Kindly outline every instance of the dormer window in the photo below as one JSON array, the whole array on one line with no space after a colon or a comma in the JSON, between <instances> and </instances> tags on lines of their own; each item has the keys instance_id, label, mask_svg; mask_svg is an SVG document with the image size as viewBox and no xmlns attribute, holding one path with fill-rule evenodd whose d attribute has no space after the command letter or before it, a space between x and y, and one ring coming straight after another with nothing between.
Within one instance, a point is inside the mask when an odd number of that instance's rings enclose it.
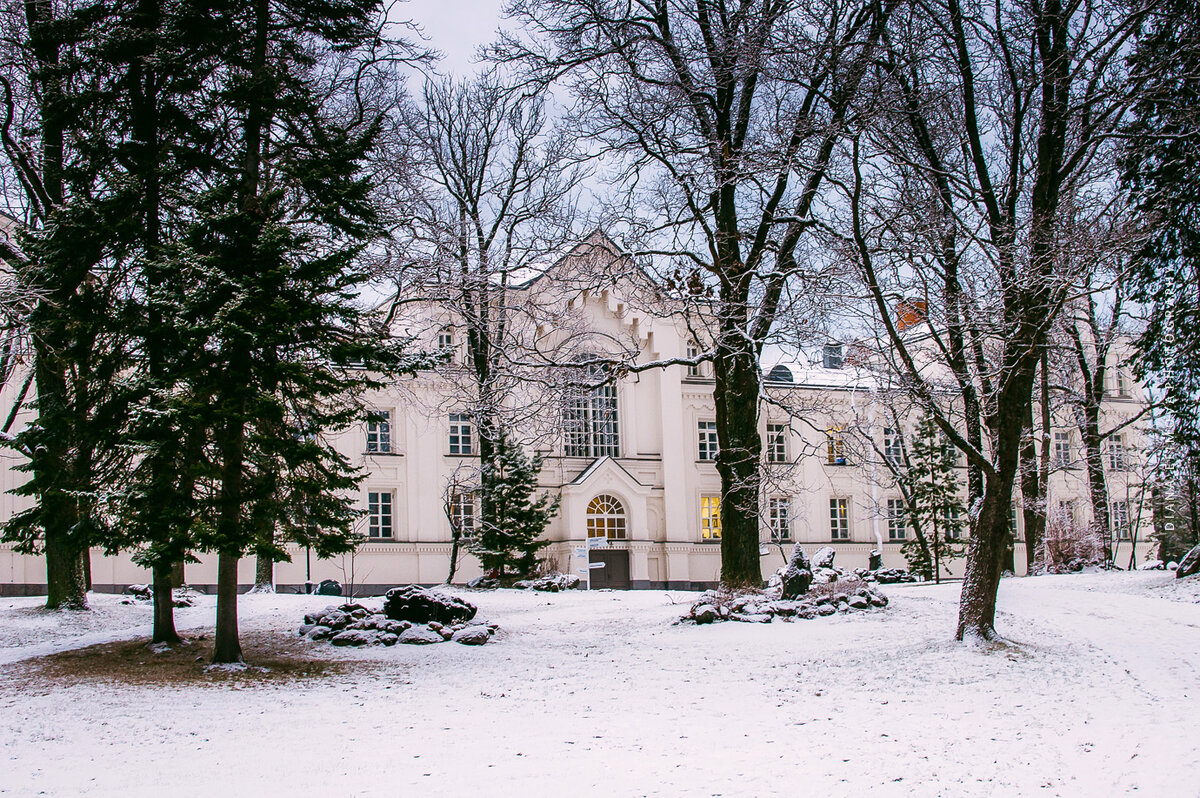
<instances>
[{"instance_id":1,"label":"dormer window","mask_svg":"<svg viewBox=\"0 0 1200 798\"><path fill-rule=\"evenodd\" d=\"M823 366L827 369L842 369L844 357L842 343L827 343L823 349Z\"/></svg>"}]
</instances>

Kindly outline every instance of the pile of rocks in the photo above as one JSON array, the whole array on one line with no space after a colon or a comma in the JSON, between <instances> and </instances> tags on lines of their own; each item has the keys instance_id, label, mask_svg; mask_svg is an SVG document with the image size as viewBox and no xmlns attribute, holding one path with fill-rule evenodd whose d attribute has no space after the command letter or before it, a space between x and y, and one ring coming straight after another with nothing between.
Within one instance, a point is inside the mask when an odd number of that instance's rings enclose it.
<instances>
[{"instance_id":1,"label":"pile of rocks","mask_svg":"<svg viewBox=\"0 0 1200 798\"><path fill-rule=\"evenodd\" d=\"M307 614L299 631L300 635L314 641L325 640L336 646L394 645L399 644L425 645L450 641L468 645L485 645L497 630L497 625L473 620L477 610L475 606L458 598L415 586L408 586L387 591L383 611L375 611L356 603L327 607L319 612Z\"/></svg>"},{"instance_id":2,"label":"pile of rocks","mask_svg":"<svg viewBox=\"0 0 1200 798\"><path fill-rule=\"evenodd\" d=\"M768 589L778 591L784 599L793 599L805 594L811 585L826 585L848 580L884 584L918 581L916 577L903 569L867 568L857 568L852 572L848 572L834 565L836 553L832 547L822 547L809 559L801 546L797 545L793 550L792 556L787 565L777 571L769 580ZM878 566L879 557L873 551L872 564Z\"/></svg>"},{"instance_id":3,"label":"pile of rocks","mask_svg":"<svg viewBox=\"0 0 1200 798\"><path fill-rule=\"evenodd\" d=\"M719 591L705 591L681 621L703 624L721 621L735 621L751 623L768 623L777 618L785 621L812 619L818 617L887 607L888 597L869 584L849 582L836 589L823 589L815 591L800 599L783 599L770 592L755 592L727 593Z\"/></svg>"},{"instance_id":4,"label":"pile of rocks","mask_svg":"<svg viewBox=\"0 0 1200 798\"><path fill-rule=\"evenodd\" d=\"M889 599L867 580L857 575L849 575L833 566L835 553L831 547L822 547L810 560L801 546L796 545L787 565L776 572L765 591L747 591L735 593L706 591L681 621L703 624L726 620L767 624L777 617L787 621L886 607Z\"/></svg>"},{"instance_id":5,"label":"pile of rocks","mask_svg":"<svg viewBox=\"0 0 1200 798\"><path fill-rule=\"evenodd\" d=\"M151 585L141 584L128 585L125 591L131 598L123 600L122 604L133 604L137 601L153 601L153 589ZM198 595L195 591L185 585L172 591L173 607L192 607L196 602Z\"/></svg>"},{"instance_id":6,"label":"pile of rocks","mask_svg":"<svg viewBox=\"0 0 1200 798\"><path fill-rule=\"evenodd\" d=\"M518 589L548 592L559 592L577 588L581 581L578 576L571 574L551 573L532 580L524 580L515 582L513 586Z\"/></svg>"}]
</instances>

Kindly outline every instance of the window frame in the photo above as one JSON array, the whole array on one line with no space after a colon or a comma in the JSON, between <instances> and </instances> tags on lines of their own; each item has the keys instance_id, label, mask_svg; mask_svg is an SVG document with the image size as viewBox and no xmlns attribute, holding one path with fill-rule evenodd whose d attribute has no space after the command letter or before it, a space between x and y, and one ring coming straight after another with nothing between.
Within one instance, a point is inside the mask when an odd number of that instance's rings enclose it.
<instances>
[{"instance_id":1,"label":"window frame","mask_svg":"<svg viewBox=\"0 0 1200 798\"><path fill-rule=\"evenodd\" d=\"M447 454L450 456L469 457L476 455L475 442L475 429L472 417L468 413L454 412L448 414Z\"/></svg>"},{"instance_id":2,"label":"window frame","mask_svg":"<svg viewBox=\"0 0 1200 798\"><path fill-rule=\"evenodd\" d=\"M843 427L838 426L826 428L827 457L826 465L847 466L851 464L849 459L846 455L846 447Z\"/></svg>"},{"instance_id":3,"label":"window frame","mask_svg":"<svg viewBox=\"0 0 1200 798\"><path fill-rule=\"evenodd\" d=\"M849 542L850 538L850 502L848 497L830 497L830 540L834 542Z\"/></svg>"},{"instance_id":4,"label":"window frame","mask_svg":"<svg viewBox=\"0 0 1200 798\"><path fill-rule=\"evenodd\" d=\"M395 490L369 490L367 494L368 524L368 541L396 541Z\"/></svg>"},{"instance_id":5,"label":"window frame","mask_svg":"<svg viewBox=\"0 0 1200 798\"><path fill-rule=\"evenodd\" d=\"M791 524L792 519L791 512L791 497L785 496L770 496L768 500L768 526L771 543L788 543L792 541Z\"/></svg>"},{"instance_id":6,"label":"window frame","mask_svg":"<svg viewBox=\"0 0 1200 798\"><path fill-rule=\"evenodd\" d=\"M770 464L785 464L789 462L788 441L789 425L781 423L768 423L766 427L766 462Z\"/></svg>"},{"instance_id":7,"label":"window frame","mask_svg":"<svg viewBox=\"0 0 1200 798\"><path fill-rule=\"evenodd\" d=\"M369 454L389 454L394 453L392 435L391 411L379 410L368 414L366 422L366 440L365 451Z\"/></svg>"},{"instance_id":8,"label":"window frame","mask_svg":"<svg viewBox=\"0 0 1200 798\"><path fill-rule=\"evenodd\" d=\"M719 442L715 420L697 420L697 462L715 462L719 453Z\"/></svg>"},{"instance_id":9,"label":"window frame","mask_svg":"<svg viewBox=\"0 0 1200 798\"><path fill-rule=\"evenodd\" d=\"M886 500L886 517L888 529L888 542L897 543L903 543L907 541L908 523L908 510L907 505L903 498L892 497ZM896 535L898 525L899 535Z\"/></svg>"},{"instance_id":10,"label":"window frame","mask_svg":"<svg viewBox=\"0 0 1200 798\"><path fill-rule=\"evenodd\" d=\"M700 533L702 541L717 542L721 540L722 527L721 518L721 497L717 494L705 494L700 496Z\"/></svg>"}]
</instances>

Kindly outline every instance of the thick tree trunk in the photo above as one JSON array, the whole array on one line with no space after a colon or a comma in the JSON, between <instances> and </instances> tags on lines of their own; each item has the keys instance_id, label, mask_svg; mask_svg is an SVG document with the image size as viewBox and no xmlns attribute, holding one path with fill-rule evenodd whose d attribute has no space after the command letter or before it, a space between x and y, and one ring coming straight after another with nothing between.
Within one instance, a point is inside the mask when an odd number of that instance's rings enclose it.
<instances>
[{"instance_id":1,"label":"thick tree trunk","mask_svg":"<svg viewBox=\"0 0 1200 798\"><path fill-rule=\"evenodd\" d=\"M721 583L726 588L761 588L763 580L760 559L759 501L760 483L761 441L758 430L758 412L760 389L760 375L757 356L744 335L744 321L737 318L723 318L717 352L714 362L716 423L719 447L716 464L721 480Z\"/></svg>"},{"instance_id":2,"label":"thick tree trunk","mask_svg":"<svg viewBox=\"0 0 1200 798\"><path fill-rule=\"evenodd\" d=\"M86 580L83 567L83 560L76 546L69 540L69 533L64 533L58 529L46 529L45 556L47 575L47 600L46 607L50 609L61 609L84 610L88 609L86 597Z\"/></svg>"},{"instance_id":3,"label":"thick tree trunk","mask_svg":"<svg viewBox=\"0 0 1200 798\"><path fill-rule=\"evenodd\" d=\"M238 583L238 563L241 556L236 553L218 552L218 578L216 622L213 659L213 664L235 664L244 662L240 644L237 613Z\"/></svg>"},{"instance_id":4,"label":"thick tree trunk","mask_svg":"<svg viewBox=\"0 0 1200 798\"><path fill-rule=\"evenodd\" d=\"M152 642L174 644L180 642L180 638L176 630L174 620L172 565L168 563L156 563L152 566L153 588L153 604L154 614L153 619Z\"/></svg>"}]
</instances>

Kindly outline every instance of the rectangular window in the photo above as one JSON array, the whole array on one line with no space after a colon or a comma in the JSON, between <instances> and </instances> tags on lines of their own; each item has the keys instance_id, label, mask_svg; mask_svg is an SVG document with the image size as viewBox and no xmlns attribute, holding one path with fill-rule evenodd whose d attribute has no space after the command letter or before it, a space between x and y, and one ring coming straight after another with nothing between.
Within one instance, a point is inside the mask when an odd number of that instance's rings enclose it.
<instances>
[{"instance_id":1,"label":"rectangular window","mask_svg":"<svg viewBox=\"0 0 1200 798\"><path fill-rule=\"evenodd\" d=\"M371 414L367 421L366 452L371 453L390 453L392 449L390 421L390 414L381 412Z\"/></svg>"},{"instance_id":2,"label":"rectangular window","mask_svg":"<svg viewBox=\"0 0 1200 798\"><path fill-rule=\"evenodd\" d=\"M791 541L790 522L790 497L770 497L769 502L769 521L771 541L776 543Z\"/></svg>"},{"instance_id":3,"label":"rectangular window","mask_svg":"<svg viewBox=\"0 0 1200 798\"><path fill-rule=\"evenodd\" d=\"M1055 431L1054 436L1053 463L1055 468L1068 468L1071 462L1071 455L1070 436L1069 432L1063 431Z\"/></svg>"},{"instance_id":4,"label":"rectangular window","mask_svg":"<svg viewBox=\"0 0 1200 798\"><path fill-rule=\"evenodd\" d=\"M701 501L701 535L703 540L720 540L721 534L720 496L702 496Z\"/></svg>"},{"instance_id":5,"label":"rectangular window","mask_svg":"<svg viewBox=\"0 0 1200 798\"><path fill-rule=\"evenodd\" d=\"M787 442L787 425L781 424L767 424L766 458L768 463L788 463Z\"/></svg>"},{"instance_id":6,"label":"rectangular window","mask_svg":"<svg viewBox=\"0 0 1200 798\"><path fill-rule=\"evenodd\" d=\"M569 390L564 409L565 446L564 450L565 456L596 458L605 456L620 457L617 391L613 384L601 384L593 387L575 386ZM598 378L603 373L595 372L592 376Z\"/></svg>"},{"instance_id":7,"label":"rectangular window","mask_svg":"<svg viewBox=\"0 0 1200 798\"><path fill-rule=\"evenodd\" d=\"M1058 501L1058 508L1056 516L1056 520L1059 525L1066 529L1073 529L1075 525L1075 505L1074 501L1066 500Z\"/></svg>"},{"instance_id":8,"label":"rectangular window","mask_svg":"<svg viewBox=\"0 0 1200 798\"><path fill-rule=\"evenodd\" d=\"M849 540L849 501L845 498L830 498L830 519L831 541Z\"/></svg>"},{"instance_id":9,"label":"rectangular window","mask_svg":"<svg viewBox=\"0 0 1200 798\"><path fill-rule=\"evenodd\" d=\"M715 421L699 421L698 426L698 461L715 461L718 453L718 440Z\"/></svg>"},{"instance_id":10,"label":"rectangular window","mask_svg":"<svg viewBox=\"0 0 1200 798\"><path fill-rule=\"evenodd\" d=\"M887 515L888 539L892 542L902 542L906 540L907 534L907 524L905 502L901 499L887 499Z\"/></svg>"},{"instance_id":11,"label":"rectangular window","mask_svg":"<svg viewBox=\"0 0 1200 798\"><path fill-rule=\"evenodd\" d=\"M469 416L461 413L450 413L449 418L449 426L448 449L450 455L469 456L474 454L473 439L473 425Z\"/></svg>"},{"instance_id":12,"label":"rectangular window","mask_svg":"<svg viewBox=\"0 0 1200 798\"><path fill-rule=\"evenodd\" d=\"M959 457L959 451L948 436L944 432L940 432L939 437L940 453L945 462L956 466L960 464Z\"/></svg>"},{"instance_id":13,"label":"rectangular window","mask_svg":"<svg viewBox=\"0 0 1200 798\"><path fill-rule=\"evenodd\" d=\"M1111 379L1114 393L1120 397L1127 397L1131 395L1130 386L1129 373L1127 365L1118 361L1111 369L1112 373Z\"/></svg>"},{"instance_id":14,"label":"rectangular window","mask_svg":"<svg viewBox=\"0 0 1200 798\"><path fill-rule=\"evenodd\" d=\"M883 451L884 457L887 463L893 466L901 466L903 463L903 447L902 438L898 429L892 428L884 428L884 436Z\"/></svg>"},{"instance_id":15,"label":"rectangular window","mask_svg":"<svg viewBox=\"0 0 1200 798\"><path fill-rule=\"evenodd\" d=\"M827 430L827 462L831 465L844 465L848 464L845 452L845 443L842 431L840 427L834 427Z\"/></svg>"},{"instance_id":16,"label":"rectangular window","mask_svg":"<svg viewBox=\"0 0 1200 798\"><path fill-rule=\"evenodd\" d=\"M703 377L702 364L698 362L696 363L688 364L686 373L688 378L698 378ZM686 357L689 359L695 359L699 357L700 353L700 349L696 343L692 342L686 346Z\"/></svg>"},{"instance_id":17,"label":"rectangular window","mask_svg":"<svg viewBox=\"0 0 1200 798\"><path fill-rule=\"evenodd\" d=\"M448 507L452 533L456 534L462 540L470 540L474 538L476 530L476 493L468 491L464 491L451 494Z\"/></svg>"},{"instance_id":18,"label":"rectangular window","mask_svg":"<svg viewBox=\"0 0 1200 798\"><path fill-rule=\"evenodd\" d=\"M368 538L373 539L394 539L393 510L393 493L389 491L369 491L368 496Z\"/></svg>"},{"instance_id":19,"label":"rectangular window","mask_svg":"<svg viewBox=\"0 0 1200 798\"><path fill-rule=\"evenodd\" d=\"M942 513L942 527L945 540L959 540L961 533L961 523L959 509L956 507L944 507Z\"/></svg>"},{"instance_id":20,"label":"rectangular window","mask_svg":"<svg viewBox=\"0 0 1200 798\"><path fill-rule=\"evenodd\" d=\"M1126 466L1126 453L1121 435L1114 435L1109 439L1107 448L1109 469L1115 471L1125 470Z\"/></svg>"},{"instance_id":21,"label":"rectangular window","mask_svg":"<svg viewBox=\"0 0 1200 798\"><path fill-rule=\"evenodd\" d=\"M1128 505L1127 501L1114 501L1111 503L1110 526L1112 535L1116 540L1126 541L1131 539L1131 534Z\"/></svg>"},{"instance_id":22,"label":"rectangular window","mask_svg":"<svg viewBox=\"0 0 1200 798\"><path fill-rule=\"evenodd\" d=\"M1018 539L1019 523L1020 514L1018 511L1018 506L1015 500L1010 507L1010 536L1014 541Z\"/></svg>"}]
</instances>

